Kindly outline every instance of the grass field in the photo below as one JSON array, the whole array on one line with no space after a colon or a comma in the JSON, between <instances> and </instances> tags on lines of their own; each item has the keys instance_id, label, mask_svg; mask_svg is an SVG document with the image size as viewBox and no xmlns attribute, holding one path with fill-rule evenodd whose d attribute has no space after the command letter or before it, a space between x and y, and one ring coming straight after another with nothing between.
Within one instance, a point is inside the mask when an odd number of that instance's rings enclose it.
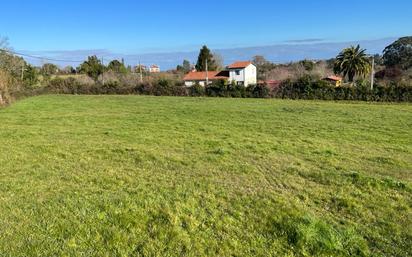
<instances>
[{"instance_id":1,"label":"grass field","mask_svg":"<svg viewBox=\"0 0 412 257\"><path fill-rule=\"evenodd\" d=\"M412 256L412 105L269 100L119 96L43 96L26 99L0 111L0 256Z\"/></svg>"}]
</instances>

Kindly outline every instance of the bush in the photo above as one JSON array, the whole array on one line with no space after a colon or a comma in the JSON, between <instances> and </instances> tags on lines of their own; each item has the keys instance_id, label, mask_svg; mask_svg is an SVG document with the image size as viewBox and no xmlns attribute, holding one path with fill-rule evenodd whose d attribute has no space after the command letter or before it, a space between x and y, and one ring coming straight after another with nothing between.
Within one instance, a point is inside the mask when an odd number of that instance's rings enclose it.
<instances>
[{"instance_id":1,"label":"bush","mask_svg":"<svg viewBox=\"0 0 412 257\"><path fill-rule=\"evenodd\" d=\"M78 81L74 78L71 77L66 79L60 78L55 78L50 80L47 85L45 89L46 92L54 93L69 94L85 93L89 92L87 90L83 91L80 84L79 85Z\"/></svg>"},{"instance_id":2,"label":"bush","mask_svg":"<svg viewBox=\"0 0 412 257\"><path fill-rule=\"evenodd\" d=\"M9 104L10 103L12 99L10 93L11 77L6 73L0 70L0 106Z\"/></svg>"},{"instance_id":3,"label":"bush","mask_svg":"<svg viewBox=\"0 0 412 257\"><path fill-rule=\"evenodd\" d=\"M237 85L237 84L233 82L227 86L227 95L231 97L235 97L238 98L242 97L246 97L246 87L242 85Z\"/></svg>"},{"instance_id":4,"label":"bush","mask_svg":"<svg viewBox=\"0 0 412 257\"><path fill-rule=\"evenodd\" d=\"M196 84L188 88L188 93L191 97L192 96L196 97L205 96L205 88L202 86L198 84Z\"/></svg>"},{"instance_id":5,"label":"bush","mask_svg":"<svg viewBox=\"0 0 412 257\"><path fill-rule=\"evenodd\" d=\"M216 81L215 81L211 84L205 87L205 92L207 96L214 97L246 97L246 88L242 85L238 85L235 83L228 83L227 81L223 80L218 80Z\"/></svg>"},{"instance_id":6,"label":"bush","mask_svg":"<svg viewBox=\"0 0 412 257\"><path fill-rule=\"evenodd\" d=\"M210 85L203 87L198 84L191 87L187 87L181 82L175 79L166 78L162 78L143 83L133 83L134 78L129 78L128 83L123 83L122 79L116 80L109 80L104 83L81 79L80 77L58 78L51 79L48 83L46 87L41 90L24 88L20 92L18 87L13 88L13 94L5 85L5 76L3 73L0 91L1 91L2 104L6 104L10 102L11 96L30 95L42 93L67 94L135 94L165 96L195 96L230 97L268 98L269 97L289 99L297 99L342 100L378 101L391 102L412 102L412 86L405 82L396 82L392 81L388 84L376 84L372 90L367 80L360 80L356 81L355 86L348 86L334 87L336 86L313 76L305 75L298 79L293 81L289 79L282 82L279 86L270 88L266 84L251 85L246 87L233 83L229 84L223 80L215 81Z\"/></svg>"},{"instance_id":7,"label":"bush","mask_svg":"<svg viewBox=\"0 0 412 257\"><path fill-rule=\"evenodd\" d=\"M172 81L164 79L160 79L157 83L154 84L152 90L152 94L156 95L157 96L183 96L187 95L186 91L186 87L183 84L175 83Z\"/></svg>"},{"instance_id":8,"label":"bush","mask_svg":"<svg viewBox=\"0 0 412 257\"><path fill-rule=\"evenodd\" d=\"M266 98L270 97L270 89L264 84L259 84L255 85L249 85L246 89L246 95L247 97L258 98Z\"/></svg>"},{"instance_id":9,"label":"bush","mask_svg":"<svg viewBox=\"0 0 412 257\"><path fill-rule=\"evenodd\" d=\"M312 77L305 76L295 81L289 80L283 81L279 87L272 91L271 95L276 98L293 99L308 99L331 100L348 100L371 101L384 101L389 102L412 101L411 94L412 96L412 86L400 83L393 83L389 86L375 85L373 90L371 89L368 81L363 80L359 80L354 84L357 86L345 86L337 87L324 81L316 79Z\"/></svg>"},{"instance_id":10,"label":"bush","mask_svg":"<svg viewBox=\"0 0 412 257\"><path fill-rule=\"evenodd\" d=\"M205 89L206 95L212 97L226 97L227 95L227 82L224 80L218 80L213 82L212 83L212 84L206 86Z\"/></svg>"}]
</instances>

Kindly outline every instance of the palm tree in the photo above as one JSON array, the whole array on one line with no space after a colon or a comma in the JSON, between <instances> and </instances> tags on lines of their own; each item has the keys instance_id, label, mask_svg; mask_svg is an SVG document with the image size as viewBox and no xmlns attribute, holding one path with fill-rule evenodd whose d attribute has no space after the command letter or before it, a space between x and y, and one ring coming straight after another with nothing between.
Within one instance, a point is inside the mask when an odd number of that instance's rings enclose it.
<instances>
[{"instance_id":1,"label":"palm tree","mask_svg":"<svg viewBox=\"0 0 412 257\"><path fill-rule=\"evenodd\" d=\"M348 77L349 82L353 82L355 76L359 75L360 76L365 76L370 72L371 68L370 61L366 53L366 49L361 49L359 45L356 46L358 47L352 46L343 50L336 58L334 65L334 72L337 74L342 74L346 77Z\"/></svg>"}]
</instances>

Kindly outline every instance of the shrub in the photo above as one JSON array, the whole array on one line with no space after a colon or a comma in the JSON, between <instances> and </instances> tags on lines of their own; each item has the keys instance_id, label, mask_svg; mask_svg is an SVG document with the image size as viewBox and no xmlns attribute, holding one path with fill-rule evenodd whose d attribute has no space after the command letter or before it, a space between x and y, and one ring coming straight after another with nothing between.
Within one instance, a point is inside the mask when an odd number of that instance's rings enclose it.
<instances>
[{"instance_id":1,"label":"shrub","mask_svg":"<svg viewBox=\"0 0 412 257\"><path fill-rule=\"evenodd\" d=\"M127 83L123 83L121 79L105 80L105 83L92 81L83 77L55 78L48 81L47 86L40 91L35 88L22 88L15 86L11 94L10 88L5 87L5 76L3 73L1 89L3 104L8 103L11 96L31 95L40 93L83 94L135 94L165 96L199 96L222 97L237 97L266 98L270 97L290 99L299 99L340 100L379 101L392 102L401 102L405 101L412 102L412 85L404 81L398 82L392 81L387 84L376 84L372 90L367 80L359 80L352 86L346 85L339 87L322 80L315 76L304 75L296 80L285 79L279 86L269 88L266 84L251 85L246 87L232 83L229 84L224 80L215 81L210 85L203 87L198 84L187 88L183 83L176 79L170 78L161 78L143 83L134 83L134 78L130 76Z\"/></svg>"},{"instance_id":2,"label":"shrub","mask_svg":"<svg viewBox=\"0 0 412 257\"><path fill-rule=\"evenodd\" d=\"M152 93L155 95L160 96L182 96L186 95L186 89L183 84L174 83L173 81L168 80L164 79L160 79L158 82L153 85Z\"/></svg>"},{"instance_id":3,"label":"shrub","mask_svg":"<svg viewBox=\"0 0 412 257\"><path fill-rule=\"evenodd\" d=\"M0 70L0 106L2 105L6 105L10 103L12 98L11 97L10 93L11 77L6 73Z\"/></svg>"},{"instance_id":4,"label":"shrub","mask_svg":"<svg viewBox=\"0 0 412 257\"><path fill-rule=\"evenodd\" d=\"M374 76L378 79L385 79L385 78L394 80L398 80L403 76L403 72L400 68L396 67L389 67L377 72Z\"/></svg>"},{"instance_id":5,"label":"shrub","mask_svg":"<svg viewBox=\"0 0 412 257\"><path fill-rule=\"evenodd\" d=\"M283 81L279 87L273 90L271 95L276 98L297 99L308 99L331 100L348 100L371 101L391 101L395 102L404 101L411 101L412 86L401 83L392 82L392 84L387 86L379 85L380 84L375 85L373 90L370 88L369 81L361 80L356 81L355 86L347 86L336 87L326 82L312 77L305 76L295 81L289 80Z\"/></svg>"},{"instance_id":6,"label":"shrub","mask_svg":"<svg viewBox=\"0 0 412 257\"><path fill-rule=\"evenodd\" d=\"M48 92L54 93L71 94L77 94L79 90L79 83L75 80L77 79L71 78L72 77L66 79L60 78L56 77L58 78L51 79L48 83L45 89Z\"/></svg>"},{"instance_id":7,"label":"shrub","mask_svg":"<svg viewBox=\"0 0 412 257\"><path fill-rule=\"evenodd\" d=\"M153 87L152 83L148 82L149 83L141 83L137 84L134 88L134 92L138 94L147 95L152 95L153 93Z\"/></svg>"},{"instance_id":8,"label":"shrub","mask_svg":"<svg viewBox=\"0 0 412 257\"><path fill-rule=\"evenodd\" d=\"M197 84L194 85L188 88L188 93L191 97L192 96L196 97L205 96L205 88L197 83Z\"/></svg>"},{"instance_id":9,"label":"shrub","mask_svg":"<svg viewBox=\"0 0 412 257\"><path fill-rule=\"evenodd\" d=\"M227 82L224 80L216 80L218 81L213 81L212 84L206 86L205 89L206 95L212 97L223 97L227 96Z\"/></svg>"},{"instance_id":10,"label":"shrub","mask_svg":"<svg viewBox=\"0 0 412 257\"><path fill-rule=\"evenodd\" d=\"M233 82L227 86L227 96L240 98L241 97L246 97L246 87L242 85L238 85L234 82Z\"/></svg>"},{"instance_id":11,"label":"shrub","mask_svg":"<svg viewBox=\"0 0 412 257\"><path fill-rule=\"evenodd\" d=\"M270 89L264 84L258 84L256 85L249 85L246 89L246 94L244 94L248 97L257 98L268 98L270 95Z\"/></svg>"}]
</instances>

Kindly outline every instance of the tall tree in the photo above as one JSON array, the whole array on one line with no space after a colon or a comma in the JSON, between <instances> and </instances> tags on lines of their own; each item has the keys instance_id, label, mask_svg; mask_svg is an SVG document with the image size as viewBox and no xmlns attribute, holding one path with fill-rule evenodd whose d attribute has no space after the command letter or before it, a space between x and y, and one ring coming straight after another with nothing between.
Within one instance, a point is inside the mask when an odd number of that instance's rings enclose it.
<instances>
[{"instance_id":1,"label":"tall tree","mask_svg":"<svg viewBox=\"0 0 412 257\"><path fill-rule=\"evenodd\" d=\"M108 65L108 69L111 70L116 73L127 73L127 69L124 64L124 60L122 58L122 62L121 62L117 60L112 60Z\"/></svg>"},{"instance_id":2,"label":"tall tree","mask_svg":"<svg viewBox=\"0 0 412 257\"><path fill-rule=\"evenodd\" d=\"M0 36L0 49L3 50L9 50L9 41L7 37L4 37Z\"/></svg>"},{"instance_id":3,"label":"tall tree","mask_svg":"<svg viewBox=\"0 0 412 257\"><path fill-rule=\"evenodd\" d=\"M399 67L405 70L412 67L412 36L408 37L403 37L399 39L390 45L385 48L383 52L383 56L384 64L389 67Z\"/></svg>"},{"instance_id":4,"label":"tall tree","mask_svg":"<svg viewBox=\"0 0 412 257\"><path fill-rule=\"evenodd\" d=\"M90 56L89 55L88 60L81 64L79 69L80 73L86 74L92 78L96 80L98 79L99 75L101 75L104 71L104 66L99 59L95 56Z\"/></svg>"},{"instance_id":5,"label":"tall tree","mask_svg":"<svg viewBox=\"0 0 412 257\"><path fill-rule=\"evenodd\" d=\"M76 69L71 66L67 66L63 69L64 73L69 74L74 74L76 73Z\"/></svg>"},{"instance_id":6,"label":"tall tree","mask_svg":"<svg viewBox=\"0 0 412 257\"><path fill-rule=\"evenodd\" d=\"M8 38L2 37L0 35L0 69L4 69L3 70L8 72L13 78L20 78L21 76L22 70L27 64L25 60L21 57L15 56L17 55L12 54L12 49L9 45L8 40Z\"/></svg>"},{"instance_id":7,"label":"tall tree","mask_svg":"<svg viewBox=\"0 0 412 257\"><path fill-rule=\"evenodd\" d=\"M361 49L359 45L355 46L352 46L343 50L336 58L334 65L334 70L336 74L341 74L348 78L349 82L353 82L356 75L357 76L364 76L368 74L371 70L370 61L366 53L366 49Z\"/></svg>"},{"instance_id":8,"label":"tall tree","mask_svg":"<svg viewBox=\"0 0 412 257\"><path fill-rule=\"evenodd\" d=\"M191 65L189 61L188 60L184 60L182 65L177 65L176 70L183 73L187 73L191 71L192 69L191 70Z\"/></svg>"},{"instance_id":9,"label":"tall tree","mask_svg":"<svg viewBox=\"0 0 412 257\"><path fill-rule=\"evenodd\" d=\"M184 59L183 64L182 66L184 71L187 72L191 71L192 68L191 65L190 61L186 60L185 61Z\"/></svg>"},{"instance_id":10,"label":"tall tree","mask_svg":"<svg viewBox=\"0 0 412 257\"><path fill-rule=\"evenodd\" d=\"M257 68L257 76L258 80L267 80L269 76L269 73L276 68L276 65L267 60L264 56L260 55L257 55L253 57L252 62Z\"/></svg>"},{"instance_id":11,"label":"tall tree","mask_svg":"<svg viewBox=\"0 0 412 257\"><path fill-rule=\"evenodd\" d=\"M45 63L41 68L40 73L41 71L41 74L47 77L57 74L59 71L59 67L57 65L50 63Z\"/></svg>"},{"instance_id":12,"label":"tall tree","mask_svg":"<svg viewBox=\"0 0 412 257\"><path fill-rule=\"evenodd\" d=\"M222 55L216 52L213 52L213 60L216 66L216 70L220 71L224 69L224 59Z\"/></svg>"},{"instance_id":13,"label":"tall tree","mask_svg":"<svg viewBox=\"0 0 412 257\"><path fill-rule=\"evenodd\" d=\"M256 67L257 65L257 67L266 65L268 62L265 58L264 56L260 55L256 55L255 57L254 55L252 62L253 62Z\"/></svg>"},{"instance_id":14,"label":"tall tree","mask_svg":"<svg viewBox=\"0 0 412 257\"><path fill-rule=\"evenodd\" d=\"M199 71L205 71L206 69L206 63L207 61L208 70L211 71L217 70L217 66L215 62L212 54L210 50L207 46L203 46L199 54L196 66L196 70Z\"/></svg>"}]
</instances>

